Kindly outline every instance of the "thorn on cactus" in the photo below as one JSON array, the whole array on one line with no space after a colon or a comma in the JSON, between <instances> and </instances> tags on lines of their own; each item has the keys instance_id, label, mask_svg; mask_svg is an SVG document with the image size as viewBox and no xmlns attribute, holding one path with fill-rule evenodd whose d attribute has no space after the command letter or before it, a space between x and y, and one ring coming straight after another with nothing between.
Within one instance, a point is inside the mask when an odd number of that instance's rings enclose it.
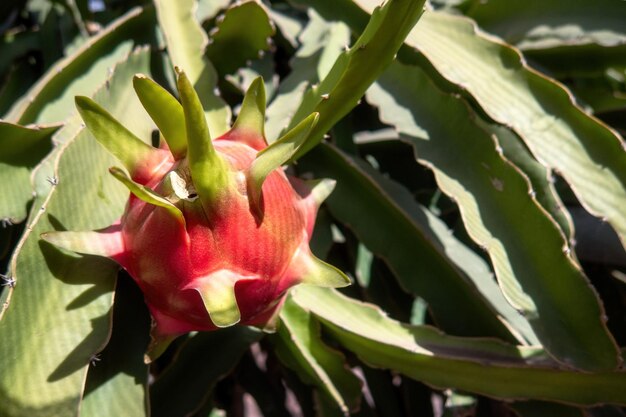
<instances>
[{"instance_id":1,"label":"thorn on cactus","mask_svg":"<svg viewBox=\"0 0 626 417\"><path fill-rule=\"evenodd\" d=\"M91 366L96 367L97 363L97 362L101 361L101 359L100 354L94 354L90 357L89 361L91 365Z\"/></svg>"},{"instance_id":2,"label":"thorn on cactus","mask_svg":"<svg viewBox=\"0 0 626 417\"><path fill-rule=\"evenodd\" d=\"M8 286L6 287L14 288L16 281L13 277L10 277L6 275L0 274L0 279L4 282L2 282L1 286Z\"/></svg>"},{"instance_id":3,"label":"thorn on cactus","mask_svg":"<svg viewBox=\"0 0 626 417\"><path fill-rule=\"evenodd\" d=\"M61 248L82 253L109 257L125 268L141 289L153 320L152 341L144 358L148 362L159 356L176 337L191 331L213 330L238 324L258 327L270 332L275 328L279 311L289 288L301 283L335 287L348 285L351 281L341 272L312 255L309 245L318 208L335 186L331 179L310 182L288 177L281 168L307 141L320 116L315 112L269 147L264 138L265 90L261 77L254 80L245 96L239 116L230 131L215 139L211 138L208 124L198 96L184 72L177 68L177 82L181 103L154 82L141 75L134 76L133 84L137 95L168 145L168 149L156 149L142 141L93 101L79 96L76 103L88 129L105 148L120 160L125 169L114 167L109 172L132 192L124 213L112 226L100 231L50 232L42 234L43 239Z\"/></svg>"}]
</instances>

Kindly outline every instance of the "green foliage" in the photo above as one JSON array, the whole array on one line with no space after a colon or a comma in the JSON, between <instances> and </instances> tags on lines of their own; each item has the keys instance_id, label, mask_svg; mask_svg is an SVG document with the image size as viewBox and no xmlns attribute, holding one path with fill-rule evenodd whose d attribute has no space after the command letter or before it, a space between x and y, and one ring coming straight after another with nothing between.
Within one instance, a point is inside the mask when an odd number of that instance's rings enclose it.
<instances>
[{"instance_id":1,"label":"green foliage","mask_svg":"<svg viewBox=\"0 0 626 417\"><path fill-rule=\"evenodd\" d=\"M450 96L437 92L420 71L413 71L410 67L394 65L368 93L368 100L379 107L381 119L396 128L403 138L412 144L421 163L431 166L440 189L457 201L469 235L488 252L504 294L515 308L521 311L528 320L545 348L558 359L572 366L590 370L613 370L617 365L618 352L601 319L601 311L596 296L588 285L578 267L562 248L567 243L556 226L529 194L528 180L499 155L487 133L472 123L472 115L464 104ZM454 152L467 141L471 142L462 155ZM481 168L463 163L467 158L475 161ZM397 117L407 109L412 118ZM418 95L429 98L426 102L414 100ZM446 120L438 120L445 110ZM558 275L558 281L549 278ZM408 79L410 88L404 84Z\"/></svg>"},{"instance_id":2,"label":"green foliage","mask_svg":"<svg viewBox=\"0 0 626 417\"><path fill-rule=\"evenodd\" d=\"M101 2L44 0L4 0L0 6L0 274L0 417L55 416L375 416L611 416L625 415L626 381L621 355L626 345L626 251L626 59L626 3L620 0L516 2L504 0L386 0L324 0L211 0ZM261 187L268 172L288 162L291 175L328 179L308 183L314 193L325 196L336 187L319 211L311 246L321 261L318 273L304 277L309 282L350 277L353 285L337 290L302 285L292 289L278 316L276 333L240 326L186 335L155 346L150 340L150 315L134 282L111 261L58 249L40 238L45 232L99 230L120 218L130 191L181 216L178 209L117 167L108 147L128 168L134 165L125 143L141 151L148 144L168 146L178 160L189 152L195 179L210 196L231 185L197 172L220 172L208 147L236 121L235 129L261 131L271 145L256 160L247 192L253 209L261 204ZM98 249L90 233L71 234Z\"/></svg>"},{"instance_id":3,"label":"green foliage","mask_svg":"<svg viewBox=\"0 0 626 417\"><path fill-rule=\"evenodd\" d=\"M246 61L256 59L271 47L270 40L275 31L272 23L265 8L258 1L246 1L228 8L220 18L215 27L211 32L211 41L207 48L206 53L208 57L218 68L221 74L229 74L245 65ZM242 28L250 28L243 31Z\"/></svg>"},{"instance_id":4,"label":"green foliage","mask_svg":"<svg viewBox=\"0 0 626 417\"><path fill-rule=\"evenodd\" d=\"M41 240L39 234L52 230L86 230L102 228L117 218L123 209L126 192L107 172L107 168L115 161L84 129L78 128L74 137L61 145L54 162L54 177L56 185L42 204L33 209L37 214L19 243L11 263L10 274L15 280L15 287L9 289L0 324L3 340L0 347L3 376L0 386L0 396L4 414L10 415L68 415L79 408L88 364L95 354L103 348L109 337L112 302L117 266L103 259L65 254ZM149 56L147 50L140 50L126 58L125 62L117 67L115 74L93 98L104 105L122 121L137 117L137 103L130 102L124 93L132 90L132 75L139 71L148 72ZM149 128L136 132L144 137Z\"/></svg>"},{"instance_id":5,"label":"green foliage","mask_svg":"<svg viewBox=\"0 0 626 417\"><path fill-rule=\"evenodd\" d=\"M168 50L168 55L173 65L177 66L185 71L191 83L200 94L200 101L212 128L211 136L216 137L224 133L228 128L231 114L230 109L220 97L216 95L214 90L217 82L217 74L213 66L204 55L208 37L192 14L196 4L195 0L185 0L173 2L162 0L154 1L157 11L159 28L163 32Z\"/></svg>"},{"instance_id":6,"label":"green foliage","mask_svg":"<svg viewBox=\"0 0 626 417\"><path fill-rule=\"evenodd\" d=\"M59 126L29 128L7 122L0 122L0 181L5 184L4 197L0 202L0 218L11 223L17 224L25 219L27 212L27 204L31 199L34 191L30 181L30 176L33 169L51 149L50 138L54 132L58 130Z\"/></svg>"}]
</instances>

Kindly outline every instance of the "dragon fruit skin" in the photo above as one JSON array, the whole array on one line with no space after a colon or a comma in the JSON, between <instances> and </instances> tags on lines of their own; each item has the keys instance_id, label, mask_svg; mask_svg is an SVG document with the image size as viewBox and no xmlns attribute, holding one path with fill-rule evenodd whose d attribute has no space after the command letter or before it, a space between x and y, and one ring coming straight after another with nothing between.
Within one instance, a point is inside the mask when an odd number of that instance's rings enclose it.
<instances>
[{"instance_id":1,"label":"dragon fruit skin","mask_svg":"<svg viewBox=\"0 0 626 417\"><path fill-rule=\"evenodd\" d=\"M271 328L288 289L300 283L337 287L349 284L349 279L340 271L316 258L310 251L309 244L318 207L334 186L334 180L306 181L286 176L281 167L306 140L318 117L312 115L268 148L263 132L265 98L262 80L255 80L245 97L239 117L231 130L215 140L211 140L199 100L184 73L179 71L178 84L182 105L155 83L142 76L135 76L135 90L169 146L158 149L146 145L124 128L104 110L87 98L77 97L77 106L86 124L96 139L123 162L130 175L119 168L111 168L111 173L132 191L123 216L109 228L95 232L48 232L41 237L59 247L82 253L109 256L128 271L142 291L153 320L153 359L164 346L176 336L192 331L204 331L239 324ZM171 128L184 126L186 144L181 142L179 131Z\"/></svg>"},{"instance_id":2,"label":"dragon fruit skin","mask_svg":"<svg viewBox=\"0 0 626 417\"><path fill-rule=\"evenodd\" d=\"M280 169L269 174L264 184L264 220L258 227L245 196L237 192L220 202L221 208L209 224L200 204L184 204L183 211L186 222L186 229L162 208L151 205L134 196L130 198L121 230L124 248L113 258L133 276L143 291L153 316L163 322L163 332L184 333L193 330L211 330L217 328L207 317L207 313L194 286L199 285L197 277L208 277L215 271L227 271L239 276L235 289L243 324L263 324L264 317L257 317L275 306L287 289L298 283L301 256L311 256L308 247L310 235L306 230L307 220L312 228L317 206L309 203L296 193L286 176ZM234 170L241 172L248 167L256 154L249 146L217 138L214 142L217 151L231 159ZM171 300L164 299L163 294L171 294ZM176 321L179 316L185 320Z\"/></svg>"}]
</instances>

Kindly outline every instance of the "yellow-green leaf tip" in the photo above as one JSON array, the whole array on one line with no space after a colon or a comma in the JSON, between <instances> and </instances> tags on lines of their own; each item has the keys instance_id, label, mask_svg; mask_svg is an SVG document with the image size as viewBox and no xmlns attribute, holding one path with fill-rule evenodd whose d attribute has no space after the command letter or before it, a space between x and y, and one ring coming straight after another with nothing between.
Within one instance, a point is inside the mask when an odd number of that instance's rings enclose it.
<instances>
[{"instance_id":1,"label":"yellow-green leaf tip","mask_svg":"<svg viewBox=\"0 0 626 417\"><path fill-rule=\"evenodd\" d=\"M217 209L216 204L224 193L230 192L237 189L226 161L218 154L213 145L203 108L199 97L188 78L183 71L177 68L178 79L177 83L184 115L188 149L187 156L195 188L206 212L211 213Z\"/></svg>"},{"instance_id":2,"label":"yellow-green leaf tip","mask_svg":"<svg viewBox=\"0 0 626 417\"><path fill-rule=\"evenodd\" d=\"M185 128L185 119L183 109L179 101L166 90L154 81L142 74L136 74L133 79L133 86L136 93L144 108L158 127L172 154L176 160L184 158L187 151L187 142Z\"/></svg>"},{"instance_id":3,"label":"yellow-green leaf tip","mask_svg":"<svg viewBox=\"0 0 626 417\"><path fill-rule=\"evenodd\" d=\"M266 96L264 83L262 77L259 76L252 82L245 95L240 112L233 127L234 130L241 129L251 132L264 138L265 136L264 132L266 101Z\"/></svg>"},{"instance_id":4,"label":"yellow-green leaf tip","mask_svg":"<svg viewBox=\"0 0 626 417\"><path fill-rule=\"evenodd\" d=\"M215 326L222 328L229 327L238 323L241 319L235 293L235 285L238 280L247 278L228 270L224 269L212 273L205 277L197 279L194 283L194 288L200 295L211 320Z\"/></svg>"}]
</instances>

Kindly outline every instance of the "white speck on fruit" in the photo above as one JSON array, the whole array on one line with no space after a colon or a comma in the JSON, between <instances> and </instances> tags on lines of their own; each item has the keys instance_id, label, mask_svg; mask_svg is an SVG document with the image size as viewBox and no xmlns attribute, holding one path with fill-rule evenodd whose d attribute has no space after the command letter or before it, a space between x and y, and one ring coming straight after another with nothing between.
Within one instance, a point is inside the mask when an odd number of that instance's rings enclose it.
<instances>
[{"instance_id":1,"label":"white speck on fruit","mask_svg":"<svg viewBox=\"0 0 626 417\"><path fill-rule=\"evenodd\" d=\"M240 171L236 173L235 178L236 183L238 192L245 197L247 197L247 182L246 175L242 172Z\"/></svg>"}]
</instances>

